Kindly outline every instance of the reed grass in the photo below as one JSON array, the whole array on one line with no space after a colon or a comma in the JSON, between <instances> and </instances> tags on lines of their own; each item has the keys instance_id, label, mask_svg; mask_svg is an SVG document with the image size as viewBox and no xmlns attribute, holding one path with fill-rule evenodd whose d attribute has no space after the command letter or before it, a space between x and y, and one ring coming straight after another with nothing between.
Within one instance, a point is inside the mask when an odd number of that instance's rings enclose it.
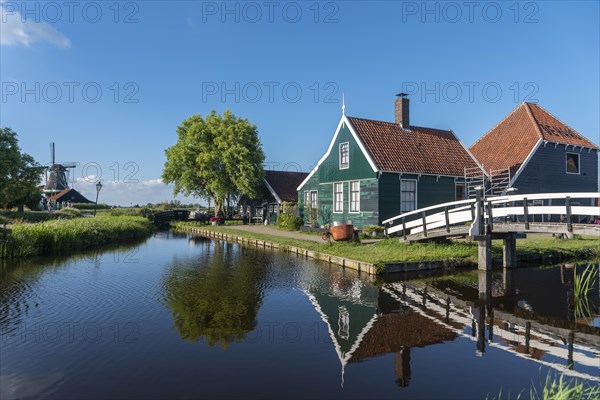
<instances>
[{"instance_id":1,"label":"reed grass","mask_svg":"<svg viewBox=\"0 0 600 400\"><path fill-rule=\"evenodd\" d=\"M532 381L527 398L533 400L600 400L600 385L590 383L584 380L573 378L569 379L562 374L558 374L550 372L546 375L544 380L540 382L541 389L539 391ZM499 396L490 398L496 400L506 399L510 400L511 396L509 391L505 397L501 388L499 394ZM518 400L523 398L523 390L515 398ZM489 395L485 399L490 399Z\"/></svg>"},{"instance_id":2,"label":"reed grass","mask_svg":"<svg viewBox=\"0 0 600 400\"><path fill-rule=\"evenodd\" d=\"M143 238L149 236L154 229L146 217L121 217L99 216L94 218L77 218L65 220L55 220L34 224L24 223L14 225L9 240L0 247L0 258L17 258L46 255L63 255L79 250L95 248L110 243L121 243Z\"/></svg>"}]
</instances>

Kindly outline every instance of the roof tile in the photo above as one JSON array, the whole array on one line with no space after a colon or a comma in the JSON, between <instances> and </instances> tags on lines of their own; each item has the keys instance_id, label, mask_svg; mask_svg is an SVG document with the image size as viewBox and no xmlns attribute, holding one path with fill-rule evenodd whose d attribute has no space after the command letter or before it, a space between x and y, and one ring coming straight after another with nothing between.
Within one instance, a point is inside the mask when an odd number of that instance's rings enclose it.
<instances>
[{"instance_id":1,"label":"roof tile","mask_svg":"<svg viewBox=\"0 0 600 400\"><path fill-rule=\"evenodd\" d=\"M495 170L510 169L512 176L524 162L540 139L567 144L595 148L599 148L591 142L538 105L530 103L522 103L517 107L500 122L470 147L470 151L486 170Z\"/></svg>"},{"instance_id":2,"label":"roof tile","mask_svg":"<svg viewBox=\"0 0 600 400\"><path fill-rule=\"evenodd\" d=\"M456 137L452 131L413 126L408 130L402 128L399 124L352 117L347 117L371 156L378 168L383 171L418 173L440 175L463 176L465 167L470 168L477 167L476 163Z\"/></svg>"}]
</instances>

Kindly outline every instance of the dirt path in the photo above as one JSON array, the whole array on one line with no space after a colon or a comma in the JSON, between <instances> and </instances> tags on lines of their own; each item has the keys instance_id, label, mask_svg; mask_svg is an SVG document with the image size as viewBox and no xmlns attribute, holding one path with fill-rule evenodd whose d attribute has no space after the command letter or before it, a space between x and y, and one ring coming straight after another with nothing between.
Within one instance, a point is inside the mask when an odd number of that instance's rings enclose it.
<instances>
[{"instance_id":1,"label":"dirt path","mask_svg":"<svg viewBox=\"0 0 600 400\"><path fill-rule=\"evenodd\" d=\"M273 228L269 226L261 225L236 225L227 227L238 230L272 235L277 236L287 237L300 240L306 240L318 242L323 242L320 235L307 234L299 233L300 232L285 231Z\"/></svg>"},{"instance_id":2,"label":"dirt path","mask_svg":"<svg viewBox=\"0 0 600 400\"><path fill-rule=\"evenodd\" d=\"M228 228L236 229L244 231L266 234L277 236L287 237L300 240L307 240L321 243L325 242L321 239L321 235L300 233L301 232L285 231L274 228L270 226L260 225L236 225L234 226L228 226ZM362 242L363 244L367 244L376 243L382 239L363 239Z\"/></svg>"}]
</instances>

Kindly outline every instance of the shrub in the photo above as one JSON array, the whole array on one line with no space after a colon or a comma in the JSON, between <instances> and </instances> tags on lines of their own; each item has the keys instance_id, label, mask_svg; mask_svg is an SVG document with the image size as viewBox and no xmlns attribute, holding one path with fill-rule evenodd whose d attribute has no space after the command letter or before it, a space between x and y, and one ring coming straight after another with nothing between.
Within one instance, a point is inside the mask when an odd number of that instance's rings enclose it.
<instances>
[{"instance_id":1,"label":"shrub","mask_svg":"<svg viewBox=\"0 0 600 400\"><path fill-rule=\"evenodd\" d=\"M96 209L98 210L103 209L107 209L111 208L109 205L105 204L98 204L97 206L93 203L73 203L71 207L76 208L80 210L92 210Z\"/></svg>"},{"instance_id":2,"label":"shrub","mask_svg":"<svg viewBox=\"0 0 600 400\"><path fill-rule=\"evenodd\" d=\"M277 224L280 228L290 230L298 230L303 224L303 220L299 216L289 213L283 213L278 216Z\"/></svg>"},{"instance_id":3,"label":"shrub","mask_svg":"<svg viewBox=\"0 0 600 400\"><path fill-rule=\"evenodd\" d=\"M74 218L81 217L81 211L75 208L70 207L66 207L54 213L57 215L61 217L62 218Z\"/></svg>"},{"instance_id":4,"label":"shrub","mask_svg":"<svg viewBox=\"0 0 600 400\"><path fill-rule=\"evenodd\" d=\"M370 226L365 226L362 230L365 235L372 236L374 235L377 236L383 233L385 229L384 227L380 226L372 225L368 225Z\"/></svg>"}]
</instances>

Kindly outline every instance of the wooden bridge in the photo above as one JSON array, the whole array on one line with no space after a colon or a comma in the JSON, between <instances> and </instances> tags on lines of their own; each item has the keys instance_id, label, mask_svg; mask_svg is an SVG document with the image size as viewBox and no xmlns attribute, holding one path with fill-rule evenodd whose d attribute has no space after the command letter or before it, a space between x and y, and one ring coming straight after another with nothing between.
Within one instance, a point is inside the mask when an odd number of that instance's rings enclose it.
<instances>
[{"instance_id":1,"label":"wooden bridge","mask_svg":"<svg viewBox=\"0 0 600 400\"><path fill-rule=\"evenodd\" d=\"M552 193L487 197L483 196L483 188L478 188L475 199L471 199L445 203L416 210L402 214L384 221L387 235L399 235L403 241L410 242L455 237L465 237L479 242L479 269L491 269L491 239L500 239L504 240L504 267L514 267L516 263L516 233L552 233L571 237L575 234L596 236L600 237L600 225L592 223L600 216L599 192L572 193ZM535 222L531 220L537 217L541 221ZM578 223L581 218L588 223Z\"/></svg>"},{"instance_id":2,"label":"wooden bridge","mask_svg":"<svg viewBox=\"0 0 600 400\"><path fill-rule=\"evenodd\" d=\"M168 227L171 221L183 221L188 219L190 212L189 210L167 210L169 211L158 212L153 214L153 221L155 225L161 227Z\"/></svg>"}]
</instances>

